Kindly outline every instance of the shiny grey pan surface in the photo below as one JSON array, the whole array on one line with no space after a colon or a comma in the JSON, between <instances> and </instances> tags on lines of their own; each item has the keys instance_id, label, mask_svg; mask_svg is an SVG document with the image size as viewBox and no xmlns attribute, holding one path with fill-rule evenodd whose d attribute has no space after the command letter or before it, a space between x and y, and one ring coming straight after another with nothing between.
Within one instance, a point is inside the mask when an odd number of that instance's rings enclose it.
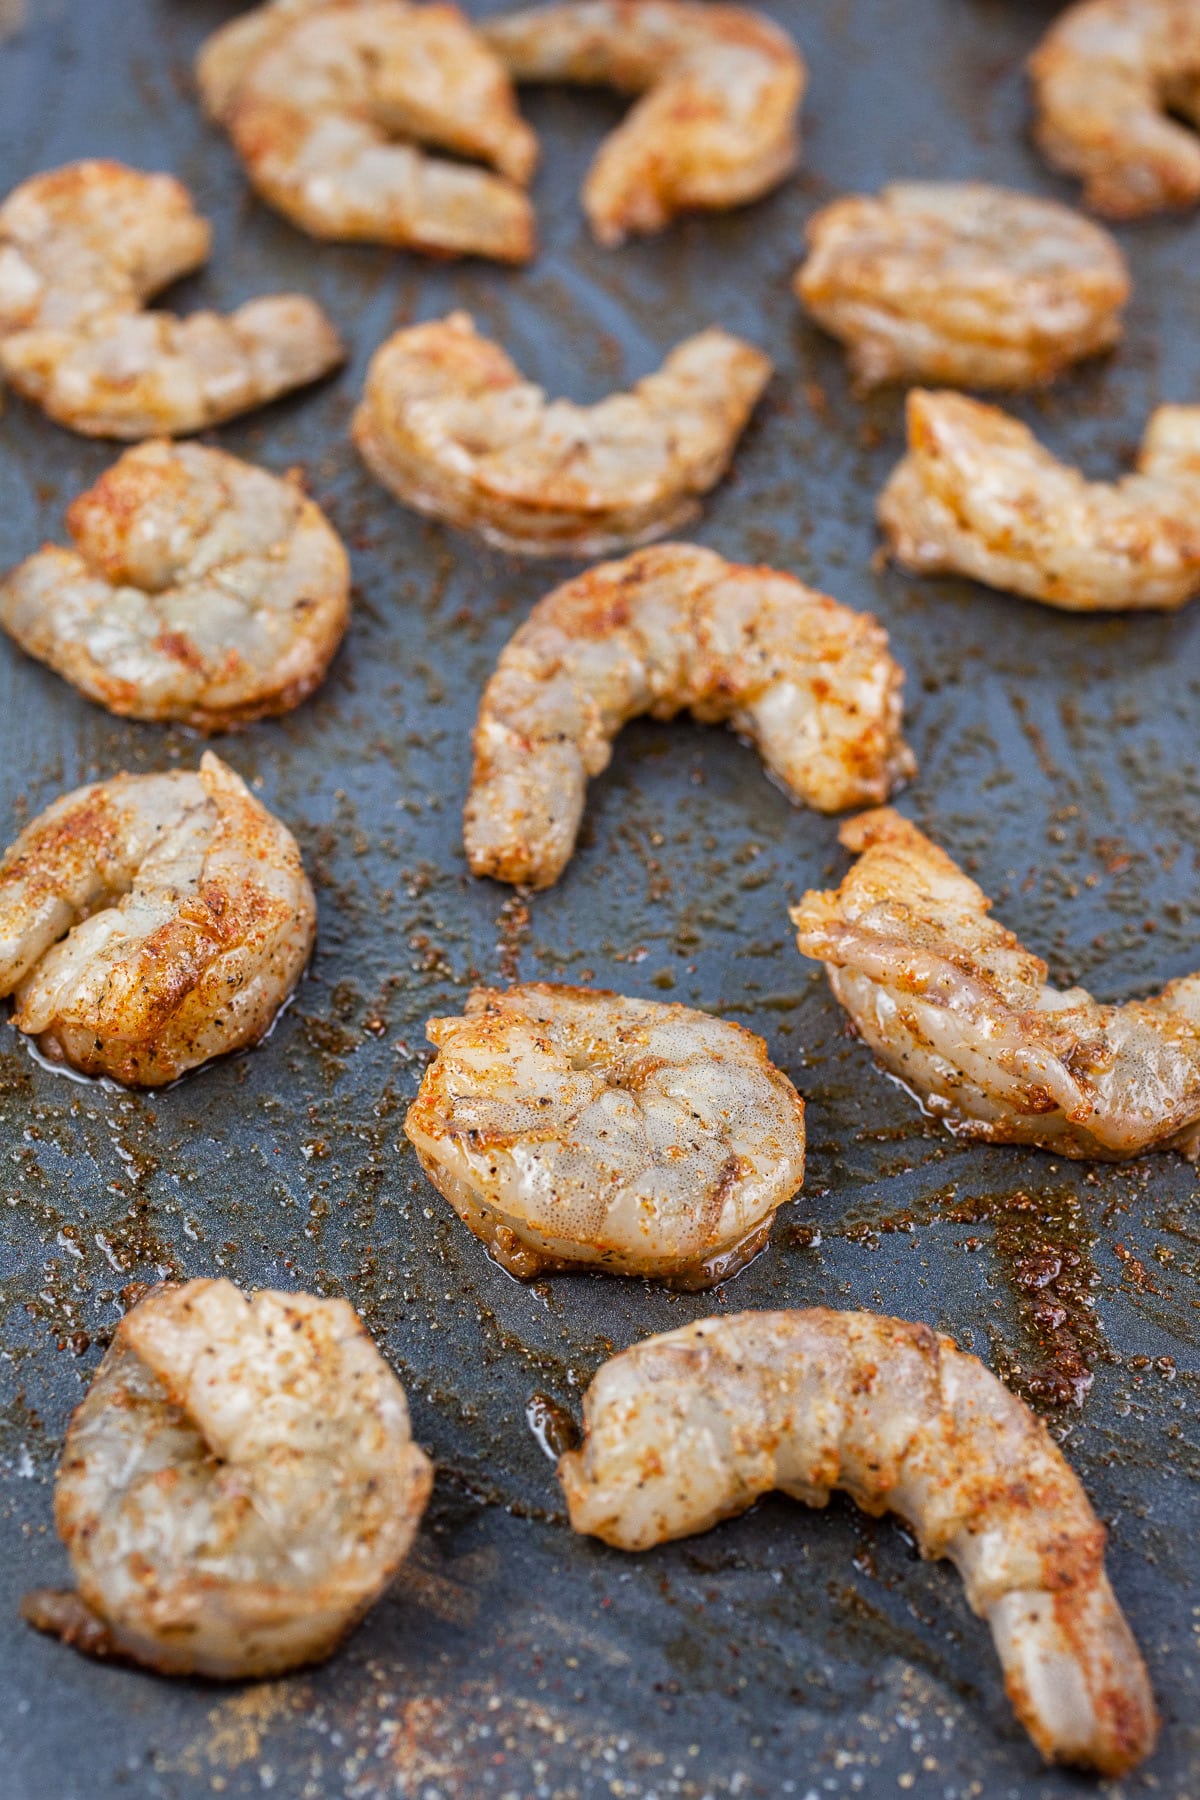
<instances>
[{"instance_id":1,"label":"shiny grey pan surface","mask_svg":"<svg viewBox=\"0 0 1200 1800\"><path fill-rule=\"evenodd\" d=\"M357 606L347 643L314 701L216 745L299 835L319 890L322 936L313 970L267 1047L148 1097L77 1084L36 1065L8 1025L0 1025L0 1547L0 1788L9 1800L301 1796L439 1800L893 1795L980 1800L1090 1792L1072 1775L1045 1774L1007 1706L989 1644L950 1570L919 1565L899 1531L836 1502L823 1517L778 1499L709 1535L634 1560L568 1534L554 1476L524 1419L534 1393L571 1408L609 1350L719 1307L855 1304L928 1320L979 1352L1047 1412L1111 1530L1110 1573L1149 1661L1165 1720L1158 1757L1119 1791L1182 1800L1200 1792L1197 1596L1198 1176L1172 1155L1096 1170L1017 1150L960 1147L871 1066L817 974L793 951L785 903L845 867L832 822L791 807L731 735L686 724L632 726L589 797L585 839L561 884L530 903L466 877L459 832L474 705L498 650L537 597L578 565L519 563L403 511L367 477L346 436L368 355L395 324L465 306L549 390L591 400L653 368L677 339L716 320L767 348L780 372L696 535L731 558L772 562L881 617L909 674L908 728L922 771L901 805L970 869L1055 972L1119 999L1200 965L1200 605L1174 618L1075 619L952 582L874 571L873 497L902 449L901 394L850 397L840 350L801 319L789 288L806 218L834 194L904 176L982 176L1073 199L1029 147L1022 63L1051 10L1033 0L823 0L776 6L812 63L802 174L764 203L606 252L590 242L575 196L593 146L620 110L607 96L531 90L524 103L545 147L535 191L545 248L526 272L311 243L252 199L225 138L202 122L188 77L195 45L233 9L217 0L26 0L24 24L0 40L0 188L78 155L107 154L180 175L217 227L212 264L177 296L181 308L298 286L326 305L354 352L335 382L220 431L217 442L279 471L298 463L353 550ZM328 1667L263 1687L226 1691L89 1664L17 1622L19 1594L67 1573L51 1524L52 1476L64 1428L119 1313L122 1288L177 1272L346 1293L402 1377L439 1480L416 1550L393 1591ZM809 1101L810 1179L764 1255L722 1292L692 1297L589 1276L520 1287L493 1265L422 1178L399 1125L419 1076L424 1018L459 1008L470 982L518 975L595 983L714 1008L759 1030ZM1137 282L1124 349L1015 407L1058 452L1103 476L1124 467L1154 403L1200 398L1200 217L1183 214L1120 232ZM0 836L86 778L198 760L193 737L109 718L0 642ZM114 457L9 398L0 419L0 562L61 536L62 508Z\"/></svg>"}]
</instances>

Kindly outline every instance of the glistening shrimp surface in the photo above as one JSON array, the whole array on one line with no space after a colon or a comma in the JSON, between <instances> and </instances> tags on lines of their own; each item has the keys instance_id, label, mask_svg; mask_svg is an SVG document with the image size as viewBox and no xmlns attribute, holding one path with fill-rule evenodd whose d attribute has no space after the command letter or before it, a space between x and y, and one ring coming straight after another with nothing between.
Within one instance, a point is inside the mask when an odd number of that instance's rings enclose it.
<instances>
[{"instance_id":1,"label":"glistening shrimp surface","mask_svg":"<svg viewBox=\"0 0 1200 1800\"><path fill-rule=\"evenodd\" d=\"M780 371L696 529L697 542L735 562L769 564L879 619L906 674L906 730L922 774L897 804L963 865L1052 974L1109 1000L1152 991L1197 966L1196 608L1172 617L1072 618L949 580L873 571L875 497L905 448L900 391L853 400L841 349L799 318L789 284L809 216L843 192L875 192L888 179L973 177L1076 202L1027 141L1023 61L1047 23L1037 0L767 2L811 65L802 173L753 206L684 220L614 253L591 245L578 188L622 103L566 87L520 93L545 155L531 190L543 249L526 271L435 264L378 247L318 245L247 195L244 172L187 85L198 43L236 12L232 0L96 0L41 10L0 47L0 149L5 191L38 169L97 153L178 176L215 229L213 256L168 306L229 312L250 294L301 291L320 301L353 353L337 381L220 429L218 446L281 475L295 464L349 548L355 584L351 628L326 682L297 712L218 746L299 839L322 919L314 965L266 1045L148 1097L77 1084L34 1063L7 1024L0 1031L1 1343L5 1680L21 1713L5 1776L22 1800L52 1764L66 1792L249 1796L357 1791L367 1800L431 1788L454 1800L509 1791L688 1796L887 1793L1075 1794L1071 1777L1044 1775L1011 1717L986 1636L944 1570L913 1560L900 1533L835 1500L823 1517L774 1499L729 1527L629 1562L569 1534L554 1474L524 1419L535 1392L576 1415L586 1383L614 1350L722 1308L722 1301L588 1275L519 1286L492 1265L399 1146L429 1017L460 1013L471 987L544 979L711 1008L755 1031L807 1101L808 1176L765 1252L724 1290L728 1311L825 1304L918 1318L954 1336L1044 1412L1110 1531L1109 1574L1145 1650L1165 1724L1152 1772L1169 1800L1197 1791L1189 1561L1194 1543L1195 1174L1173 1153L1095 1170L1022 1148L960 1146L879 1073L795 952L785 903L846 873L833 822L792 806L734 734L681 721L631 723L589 796L585 832L563 881L535 900L468 877L459 838L477 701L502 649L539 598L582 566L512 560L395 507L363 471L346 434L371 351L398 327L463 308L545 391L593 403L659 365L674 343L714 322L764 348ZM438 1485L397 1583L340 1656L317 1673L231 1694L86 1664L20 1626L16 1596L67 1574L46 1523L63 1430L122 1311L121 1290L160 1271L347 1296L401 1379ZM1068 374L1045 396L1004 401L1060 459L1100 480L1119 477L1154 406L1200 394L1200 282L1187 218L1116 229L1135 281L1121 353ZM8 840L56 795L114 772L196 767L200 745L180 728L113 719L0 644L0 807ZM79 441L9 397L0 424L2 566L61 536L63 509L114 460L113 446Z\"/></svg>"}]
</instances>

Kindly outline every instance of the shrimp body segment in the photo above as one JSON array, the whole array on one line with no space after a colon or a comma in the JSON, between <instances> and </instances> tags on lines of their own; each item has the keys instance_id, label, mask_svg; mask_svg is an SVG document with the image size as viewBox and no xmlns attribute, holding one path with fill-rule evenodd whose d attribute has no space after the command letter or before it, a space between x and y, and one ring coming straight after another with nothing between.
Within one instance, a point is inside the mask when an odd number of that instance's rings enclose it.
<instances>
[{"instance_id":1,"label":"shrimp body segment","mask_svg":"<svg viewBox=\"0 0 1200 1800\"><path fill-rule=\"evenodd\" d=\"M1029 61L1036 110L1035 137L1046 158L1057 168L1083 179L1086 204L1103 214L1122 220L1200 203L1200 146L1195 133L1170 114L1200 127L1200 14L1192 0L1082 0L1059 13Z\"/></svg>"},{"instance_id":2,"label":"shrimp body segment","mask_svg":"<svg viewBox=\"0 0 1200 1800\"><path fill-rule=\"evenodd\" d=\"M772 371L761 351L720 329L706 330L677 345L657 372L590 408L547 398L542 390L524 379L503 350L478 334L468 314L455 313L440 321L400 330L374 354L353 428L358 449L377 478L406 504L478 534L501 548L528 554L599 555L660 537L698 513L698 498L718 483Z\"/></svg>"},{"instance_id":3,"label":"shrimp body segment","mask_svg":"<svg viewBox=\"0 0 1200 1800\"><path fill-rule=\"evenodd\" d=\"M741 1027L682 1006L653 1003L601 991L530 983L504 992L482 989L471 994L464 1017L432 1019L426 1033L438 1049L404 1124L430 1180L505 1269L523 1280L547 1271L587 1268L658 1279L678 1286L705 1287L738 1271L769 1238L774 1211L799 1191L804 1167L803 1103L788 1079L768 1061L763 1040Z\"/></svg>"},{"instance_id":4,"label":"shrimp body segment","mask_svg":"<svg viewBox=\"0 0 1200 1800\"><path fill-rule=\"evenodd\" d=\"M1116 1775L1131 1768L1152 1750L1158 1725L1146 1670L1104 1570L1105 1534L1078 1480L1041 1422L977 1360L925 1325L873 1314L815 1309L711 1317L636 1344L603 1365L584 1397L584 1445L561 1458L559 1471L574 1529L631 1552L707 1530L776 1488L814 1508L842 1489L870 1514L895 1513L912 1528L927 1559L949 1558L962 1574L969 1604L991 1627L1012 1706L1044 1757Z\"/></svg>"},{"instance_id":5,"label":"shrimp body segment","mask_svg":"<svg viewBox=\"0 0 1200 1800\"><path fill-rule=\"evenodd\" d=\"M169 176L146 174L109 161L92 160L37 175L16 188L0 207L0 375L59 422L85 435L129 439L194 433L275 399L330 372L344 357L340 341L320 307L301 295L281 295L250 301L227 316L203 311L184 317L142 309L161 288L205 263L211 235L182 185Z\"/></svg>"},{"instance_id":6,"label":"shrimp body segment","mask_svg":"<svg viewBox=\"0 0 1200 1800\"><path fill-rule=\"evenodd\" d=\"M874 621L774 570L731 564L710 550L669 543L590 570L544 597L504 650L482 698L474 736L475 762L463 827L472 873L541 889L557 881L573 851L583 812L587 781L608 766L613 738L628 720L645 712L664 719L685 711L703 722L728 723L756 743L771 774L792 797L829 813L883 798L916 767L900 732L903 673L890 655L886 634Z\"/></svg>"},{"instance_id":7,"label":"shrimp body segment","mask_svg":"<svg viewBox=\"0 0 1200 1800\"><path fill-rule=\"evenodd\" d=\"M1053 457L1023 424L1001 410L956 393L912 390L907 401L909 449L879 497L878 516L894 557L921 574L960 573L995 588L1069 611L1177 609L1200 589L1200 406L1163 406L1149 418L1135 472L1114 483L1093 482Z\"/></svg>"},{"instance_id":8,"label":"shrimp body segment","mask_svg":"<svg viewBox=\"0 0 1200 1800\"><path fill-rule=\"evenodd\" d=\"M795 278L796 293L811 316L848 346L851 370L860 388L897 380L1015 389L1048 381L1072 363L1117 343L1131 282L1121 252L1109 233L1057 202L977 182L907 182L886 186L878 197L852 196L837 201L814 216L807 229L809 255Z\"/></svg>"},{"instance_id":9,"label":"shrimp body segment","mask_svg":"<svg viewBox=\"0 0 1200 1800\"><path fill-rule=\"evenodd\" d=\"M833 992L876 1057L933 1113L964 1138L1038 1145L1062 1156L1116 1161L1157 1149L1177 1149L1193 1159L1200 1154L1200 974L1176 979L1159 996L1118 1006L1099 1003L1083 988L1060 990L1048 984L1046 964L989 915L990 901L944 852L892 809L878 809L846 822L840 841L860 858L836 891L809 891L791 913L801 953L824 963Z\"/></svg>"},{"instance_id":10,"label":"shrimp body segment","mask_svg":"<svg viewBox=\"0 0 1200 1800\"><path fill-rule=\"evenodd\" d=\"M126 1315L68 1432L55 1495L55 1521L71 1557L78 1593L29 1595L22 1610L29 1622L95 1654L117 1656L169 1674L235 1679L273 1675L327 1657L388 1585L411 1545L432 1484L431 1465L412 1439L404 1391L345 1300L263 1290L246 1297L228 1280L197 1280L157 1287Z\"/></svg>"},{"instance_id":11,"label":"shrimp body segment","mask_svg":"<svg viewBox=\"0 0 1200 1800\"><path fill-rule=\"evenodd\" d=\"M135 1086L159 1086L215 1056L255 1043L267 1032L303 970L315 937L316 906L295 840L218 757L206 752L198 771L116 776L61 797L28 825L0 861L0 995L15 998L14 1023L52 1059Z\"/></svg>"},{"instance_id":12,"label":"shrimp body segment","mask_svg":"<svg viewBox=\"0 0 1200 1800\"><path fill-rule=\"evenodd\" d=\"M129 451L71 506L66 519L76 548L45 547L0 581L0 623L29 654L48 664L90 698L122 716L180 722L214 732L294 708L319 685L344 633L349 615L349 564L342 542L293 477L283 480L215 449L157 439Z\"/></svg>"},{"instance_id":13,"label":"shrimp body segment","mask_svg":"<svg viewBox=\"0 0 1200 1800\"><path fill-rule=\"evenodd\" d=\"M656 232L683 210L733 207L764 195L790 172L799 157L797 118L806 83L805 62L790 37L767 17L750 9L690 0L578 0L575 4L539 6L484 22L481 32L517 81L604 84L640 97L622 125L602 144L586 179L582 201L595 237L604 245L617 245L630 235Z\"/></svg>"},{"instance_id":14,"label":"shrimp body segment","mask_svg":"<svg viewBox=\"0 0 1200 1800\"><path fill-rule=\"evenodd\" d=\"M201 52L196 72L206 108L227 129L260 196L319 239L377 242L445 255L475 254L517 264L528 260L535 248L535 220L524 187L537 160L537 141L518 113L511 84L501 64L457 7L446 3L411 5L402 0L276 0L218 30ZM498 172L426 153L422 144L488 163Z\"/></svg>"}]
</instances>

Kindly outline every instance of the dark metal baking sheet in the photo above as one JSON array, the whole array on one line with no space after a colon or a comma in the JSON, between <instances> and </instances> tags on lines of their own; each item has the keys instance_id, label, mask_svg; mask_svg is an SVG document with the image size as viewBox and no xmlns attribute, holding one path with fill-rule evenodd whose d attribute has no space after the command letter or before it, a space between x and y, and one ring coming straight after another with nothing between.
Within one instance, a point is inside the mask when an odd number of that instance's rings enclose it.
<instances>
[{"instance_id":1,"label":"dark metal baking sheet","mask_svg":"<svg viewBox=\"0 0 1200 1800\"><path fill-rule=\"evenodd\" d=\"M0 1216L3 1220L0 1793L17 1800L116 1800L116 1796L595 1797L892 1795L958 1800L1084 1793L1077 1777L1044 1773L1007 1708L990 1645L949 1568L921 1566L895 1525L774 1501L711 1534L634 1560L572 1535L524 1412L535 1391L571 1406L608 1350L713 1309L832 1301L924 1318L982 1352L1046 1409L1111 1530L1111 1574L1147 1654L1165 1719L1160 1753L1116 1794L1200 1795L1197 1677L1197 1175L1172 1155L1097 1170L1011 1149L961 1149L876 1072L789 938L786 899L844 867L831 822L791 808L732 737L685 724L631 728L589 799L586 841L559 887L530 904L466 877L458 839L468 731L481 680L516 621L570 567L514 562L405 512L369 482L345 436L368 354L395 323L464 305L549 389L589 399L646 371L685 333L717 319L767 347L780 372L697 536L733 557L775 562L882 616L909 674L909 729L922 769L903 806L970 867L1056 973L1121 998L1198 964L1200 608L1173 619L1072 619L968 587L873 570L872 498L901 447L899 395L854 402L836 349L800 320L788 288L806 216L830 195L905 174L980 175L1067 196L1028 148L1021 62L1051 10L1030 0L819 0L776 6L812 61L804 173L764 204L607 253L586 238L575 194L592 147L619 108L601 95L529 94L546 157L536 192L545 248L525 273L312 244L249 198L227 143L201 122L188 81L193 48L232 8L218 0L27 0L25 24L0 42L0 186L86 153L176 171L217 225L212 265L178 294L182 307L297 286L323 300L354 348L338 381L222 431L219 441L278 470L299 462L354 549L355 624L326 688L298 712L218 745L299 834L319 886L322 937L311 976L267 1047L152 1096L75 1084L36 1065L8 1026L0 1028ZM185 1271L348 1294L401 1374L439 1471L436 1494L409 1567L342 1654L318 1672L231 1692L93 1665L24 1630L15 1615L22 1590L66 1575L50 1520L55 1455L130 1282ZM762 1032L809 1100L810 1180L764 1255L726 1290L697 1298L589 1276L520 1287L495 1268L423 1181L399 1134L428 1014L457 1009L470 982L521 972L717 1007ZM1122 232L1138 284L1124 349L1018 407L1055 447L1101 475L1124 467L1153 403L1200 397L1200 220L1185 216ZM5 836L62 790L111 771L195 762L200 745L184 733L114 720L0 643L0 821ZM60 534L63 505L113 458L10 400L0 418L0 563ZM1085 1364L1094 1379L1080 1406L1060 1403ZM1064 1313L1056 1332L1036 1323L1039 1299Z\"/></svg>"}]
</instances>

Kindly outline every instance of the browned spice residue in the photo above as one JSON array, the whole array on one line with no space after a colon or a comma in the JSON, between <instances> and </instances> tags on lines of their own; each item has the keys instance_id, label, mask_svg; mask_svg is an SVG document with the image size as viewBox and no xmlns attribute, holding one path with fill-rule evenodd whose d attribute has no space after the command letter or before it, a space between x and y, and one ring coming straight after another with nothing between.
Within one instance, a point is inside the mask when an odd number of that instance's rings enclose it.
<instances>
[{"instance_id":1,"label":"browned spice residue","mask_svg":"<svg viewBox=\"0 0 1200 1800\"><path fill-rule=\"evenodd\" d=\"M1017 1300L1020 1324L1035 1353L1027 1358L1010 1354L996 1372L1024 1398L1043 1407L1080 1406L1093 1383L1093 1364L1110 1354L1094 1304L1094 1291L1101 1283L1092 1253L1099 1238L1074 1187L1060 1186L1033 1193L1020 1189L1002 1193L960 1195L954 1183L933 1193L921 1205L879 1217L855 1218L832 1228L830 1234L868 1243L887 1233L910 1232L936 1219L969 1226L990 1226L990 1236L966 1236L960 1247L969 1253L991 1250L1001 1278ZM812 1244L793 1227L785 1240L791 1244Z\"/></svg>"},{"instance_id":2,"label":"browned spice residue","mask_svg":"<svg viewBox=\"0 0 1200 1800\"><path fill-rule=\"evenodd\" d=\"M1105 1338L1094 1308L1094 1290L1101 1281L1091 1255L1097 1237L1089 1228L1079 1197L1072 1188L1064 1187L1032 1194L1019 1190L1011 1194L968 1197L954 1203L945 1216L965 1222L991 1224L993 1249L1005 1278L1018 1295L1023 1322L1038 1349L1033 1367L1012 1369L1012 1382L1025 1398L1056 1406L1081 1405L1093 1382L1092 1366L1105 1353Z\"/></svg>"},{"instance_id":3,"label":"browned spice residue","mask_svg":"<svg viewBox=\"0 0 1200 1800\"><path fill-rule=\"evenodd\" d=\"M530 908L518 894L505 899L500 908L497 920L499 934L496 947L499 972L503 980L514 983L519 980L521 951L529 937L531 926Z\"/></svg>"},{"instance_id":4,"label":"browned spice residue","mask_svg":"<svg viewBox=\"0 0 1200 1800\"><path fill-rule=\"evenodd\" d=\"M1125 1281L1140 1292L1155 1293L1161 1292L1143 1262L1122 1242L1118 1241L1113 1244L1114 1253L1123 1266Z\"/></svg>"}]
</instances>

